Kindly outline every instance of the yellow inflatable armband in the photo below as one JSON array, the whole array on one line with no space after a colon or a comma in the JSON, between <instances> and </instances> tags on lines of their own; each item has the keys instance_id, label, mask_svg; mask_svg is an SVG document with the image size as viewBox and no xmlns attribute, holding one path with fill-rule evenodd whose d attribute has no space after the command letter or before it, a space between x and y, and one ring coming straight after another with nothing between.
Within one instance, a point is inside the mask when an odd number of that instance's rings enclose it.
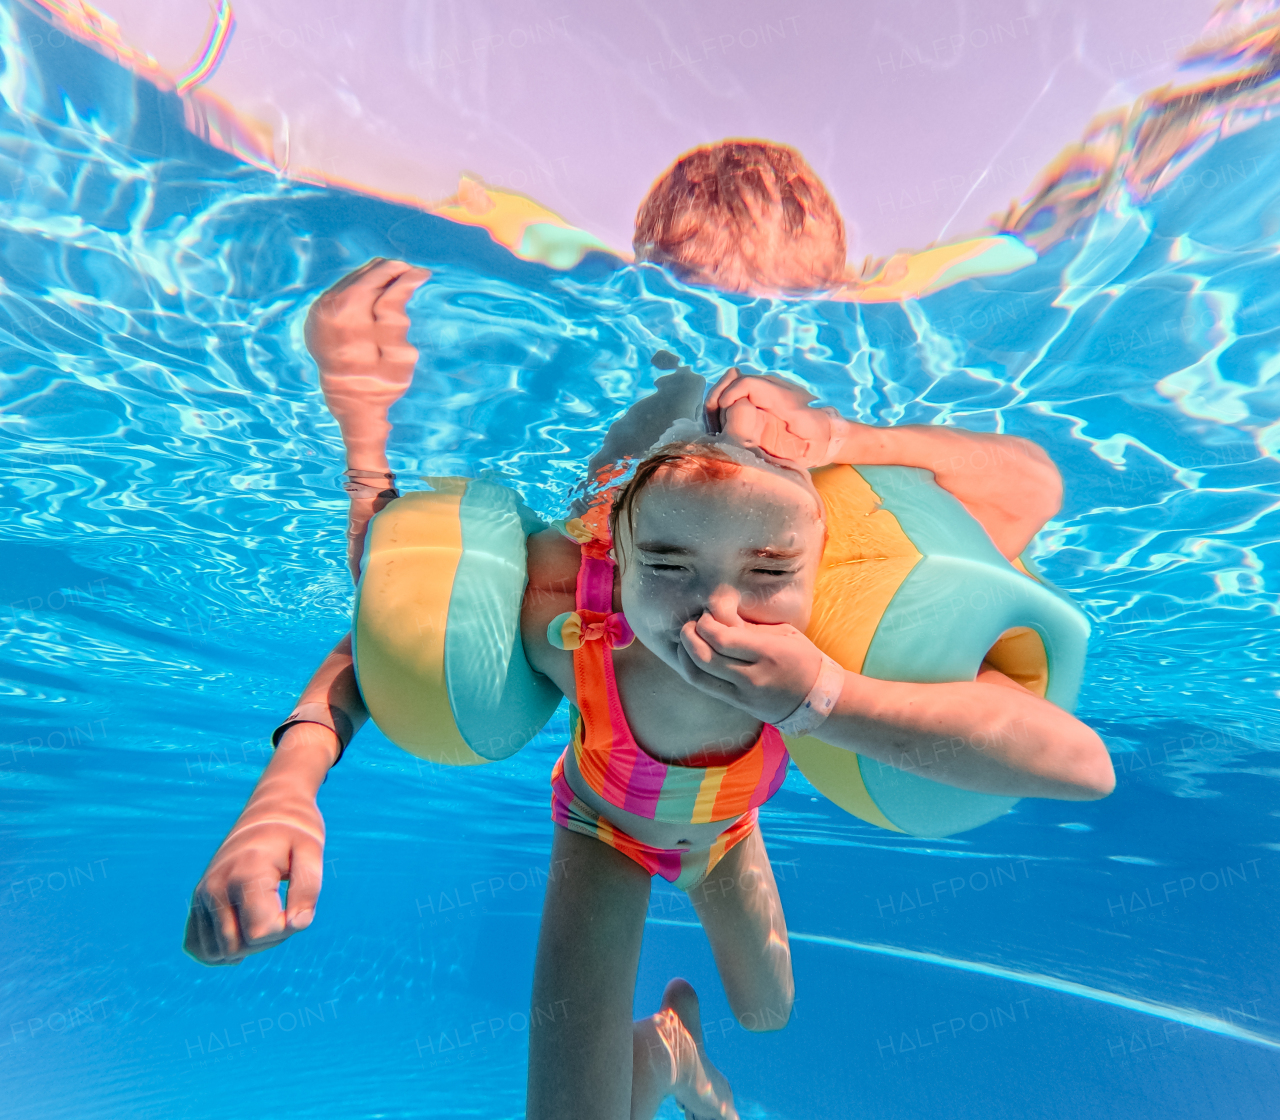
<instances>
[{"instance_id":1,"label":"yellow inflatable armband","mask_svg":"<svg viewBox=\"0 0 1280 1120\"><path fill-rule=\"evenodd\" d=\"M527 665L518 631L527 571L526 537L544 526L509 489L494 482L440 478L435 491L406 494L389 505L371 522L353 629L356 669L362 694L375 723L394 743L420 757L447 764L468 765L508 758L538 733L561 701L559 691ZM827 512L828 541L817 580L809 638L846 668L879 679L927 683L972 680L985 661L1062 708L1071 710L1080 684L1089 630L1087 620L1065 595L1006 560L958 500L935 484L930 472L913 468L832 466L812 473ZM1007 812L1017 799L959 790L825 743L818 734L786 740L794 761L813 785L842 808L880 827L917 836L942 837L975 827Z\"/></svg>"},{"instance_id":2,"label":"yellow inflatable armband","mask_svg":"<svg viewBox=\"0 0 1280 1120\"><path fill-rule=\"evenodd\" d=\"M436 490L408 493L390 503L370 523L352 631L357 676L362 696L375 723L390 740L418 757L446 764L469 765L508 758L536 736L562 699L558 689L527 665L519 633L520 612L527 579L526 536L545 527L508 488L494 482L439 478Z\"/></svg>"},{"instance_id":3,"label":"yellow inflatable armband","mask_svg":"<svg viewBox=\"0 0 1280 1120\"><path fill-rule=\"evenodd\" d=\"M1083 671L1089 628L1085 616L1065 595L1010 563L958 500L935 484L931 472L913 468L832 466L813 471L813 480L826 505L828 537L816 586L809 639L846 668L878 679L927 683L973 680L984 660L1039 695L1069 711L1074 705ZM881 827L917 836L942 837L973 828L1008 811L1017 799L959 790L822 742L820 727L815 735L786 739L794 761L814 786L850 813Z\"/></svg>"}]
</instances>

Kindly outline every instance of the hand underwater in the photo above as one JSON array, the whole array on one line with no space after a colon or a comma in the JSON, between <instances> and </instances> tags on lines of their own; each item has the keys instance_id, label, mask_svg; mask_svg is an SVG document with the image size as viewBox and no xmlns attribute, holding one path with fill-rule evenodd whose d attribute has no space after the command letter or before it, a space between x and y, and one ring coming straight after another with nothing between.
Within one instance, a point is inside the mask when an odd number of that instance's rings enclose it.
<instances>
[{"instance_id":1,"label":"hand underwater","mask_svg":"<svg viewBox=\"0 0 1280 1120\"><path fill-rule=\"evenodd\" d=\"M341 423L341 411L386 407L398 399L410 385L418 353L406 340L410 322L404 307L412 293L431 276L430 270L377 258L344 277L315 300L309 311L304 331L306 344L320 371L326 400Z\"/></svg>"},{"instance_id":2,"label":"hand underwater","mask_svg":"<svg viewBox=\"0 0 1280 1120\"><path fill-rule=\"evenodd\" d=\"M769 724L783 721L805 700L822 667L823 655L803 633L790 624L757 624L742 619L735 610L719 606L684 625L678 650L679 670L685 681Z\"/></svg>"},{"instance_id":3,"label":"hand underwater","mask_svg":"<svg viewBox=\"0 0 1280 1120\"><path fill-rule=\"evenodd\" d=\"M319 896L323 871L324 823L314 797L301 792L283 776L266 776L210 863L192 895L183 949L197 961L211 965L238 964L245 956L272 947L310 925ZM300 724L288 729L279 749L290 750L308 736L331 734L313 724ZM279 884L288 881L287 908L280 905Z\"/></svg>"},{"instance_id":4,"label":"hand underwater","mask_svg":"<svg viewBox=\"0 0 1280 1120\"><path fill-rule=\"evenodd\" d=\"M397 494L384 452L388 433L387 410L410 386L419 352L406 340L410 322L404 308L410 296L432 275L428 269L411 267L403 262L376 258L339 281L313 302L304 328L307 347L317 364L324 398L342 431L349 469L346 488L351 498L348 519L348 565L354 580L358 580L368 521Z\"/></svg>"},{"instance_id":5,"label":"hand underwater","mask_svg":"<svg viewBox=\"0 0 1280 1120\"><path fill-rule=\"evenodd\" d=\"M814 398L798 386L767 376L744 376L735 368L729 370L710 392L705 405L707 428L714 433L723 432L745 447L758 448L775 457L803 467L825 465L832 435L832 422L828 413L809 406Z\"/></svg>"}]
</instances>

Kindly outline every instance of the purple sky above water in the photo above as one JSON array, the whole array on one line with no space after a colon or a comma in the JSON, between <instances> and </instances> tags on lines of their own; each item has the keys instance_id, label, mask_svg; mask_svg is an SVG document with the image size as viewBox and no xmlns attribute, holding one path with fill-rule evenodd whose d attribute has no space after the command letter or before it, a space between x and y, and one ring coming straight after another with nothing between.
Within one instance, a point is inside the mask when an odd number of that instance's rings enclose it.
<instances>
[{"instance_id":1,"label":"purple sky above water","mask_svg":"<svg viewBox=\"0 0 1280 1120\"><path fill-rule=\"evenodd\" d=\"M653 180L682 152L700 143L737 135L767 138L799 147L831 189L850 226L851 260L973 233L1029 186L1037 172L1096 115L1172 78L1175 58L1201 30L1214 6L1207 0L653 0L624 5L576 0L373 0L232 0L239 28L209 90L271 127L281 159L372 190L431 201L450 195L462 171L526 193L617 248L628 248L636 207ZM210 19L208 0L103 0L99 7L119 23L126 40L177 72L196 55Z\"/></svg>"}]
</instances>

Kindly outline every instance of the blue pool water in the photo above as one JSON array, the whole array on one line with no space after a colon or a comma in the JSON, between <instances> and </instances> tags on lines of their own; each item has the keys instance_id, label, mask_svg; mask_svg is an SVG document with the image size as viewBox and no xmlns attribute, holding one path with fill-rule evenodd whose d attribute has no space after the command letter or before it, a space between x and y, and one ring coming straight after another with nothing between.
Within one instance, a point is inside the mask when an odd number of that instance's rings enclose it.
<instances>
[{"instance_id":1,"label":"blue pool water","mask_svg":"<svg viewBox=\"0 0 1280 1120\"><path fill-rule=\"evenodd\" d=\"M706 944L681 895L655 887L636 1007L651 1012L668 977L682 973L702 992L710 1047L748 1117L1272 1117L1280 1113L1280 905L1275 504L1280 473L1280 121L1223 140L1142 207L1120 197L1032 267L902 305L854 306L723 297L596 256L567 275L516 260L475 231L360 195L293 185L216 153L185 132L178 103L75 44L33 51L19 10L0 7L0 334L4 486L0 896L0 1092L12 1117L501 1117L522 1115L529 980L550 836L547 781L564 720L511 761L461 773L428 768L366 729L323 789L327 881L313 928L234 969L204 969L180 953L187 896L266 761L266 735L348 619L340 442L300 340L307 305L321 289L373 254L427 263L435 275L411 305L421 362L413 391L394 410L393 466L404 476L495 472L545 515L558 515L606 426L652 385L651 353L669 348L709 377L736 363L787 374L860 421L950 423L1029 436L1048 448L1067 478L1065 508L1033 546L1036 563L1089 611L1095 638L1079 711L1114 752L1118 790L1102 803L1023 802L1003 820L947 841L913 841L866 826L818 797L796 771L761 815L793 936L798 1002L786 1031L756 1037L732 1025Z\"/></svg>"}]
</instances>

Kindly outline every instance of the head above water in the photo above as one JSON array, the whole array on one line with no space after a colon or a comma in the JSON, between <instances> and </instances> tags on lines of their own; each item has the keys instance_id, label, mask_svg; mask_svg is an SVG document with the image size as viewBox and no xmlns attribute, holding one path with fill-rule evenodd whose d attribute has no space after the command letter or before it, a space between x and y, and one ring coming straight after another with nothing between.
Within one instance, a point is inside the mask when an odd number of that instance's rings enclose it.
<instances>
[{"instance_id":1,"label":"head above water","mask_svg":"<svg viewBox=\"0 0 1280 1120\"><path fill-rule=\"evenodd\" d=\"M845 225L830 194L800 154L790 147L753 140L729 140L695 149L683 156L654 183L637 214L634 244L636 259L669 266L687 280L732 291L769 293L816 290L840 286L846 271Z\"/></svg>"},{"instance_id":2,"label":"head above water","mask_svg":"<svg viewBox=\"0 0 1280 1120\"><path fill-rule=\"evenodd\" d=\"M708 612L722 622L787 623L803 631L808 625L817 571L826 537L821 502L804 472L780 468L740 450L739 456L714 443L672 443L651 452L616 499L609 519L620 571L623 612L639 640L665 662L676 668L680 631L683 624Z\"/></svg>"}]
</instances>

